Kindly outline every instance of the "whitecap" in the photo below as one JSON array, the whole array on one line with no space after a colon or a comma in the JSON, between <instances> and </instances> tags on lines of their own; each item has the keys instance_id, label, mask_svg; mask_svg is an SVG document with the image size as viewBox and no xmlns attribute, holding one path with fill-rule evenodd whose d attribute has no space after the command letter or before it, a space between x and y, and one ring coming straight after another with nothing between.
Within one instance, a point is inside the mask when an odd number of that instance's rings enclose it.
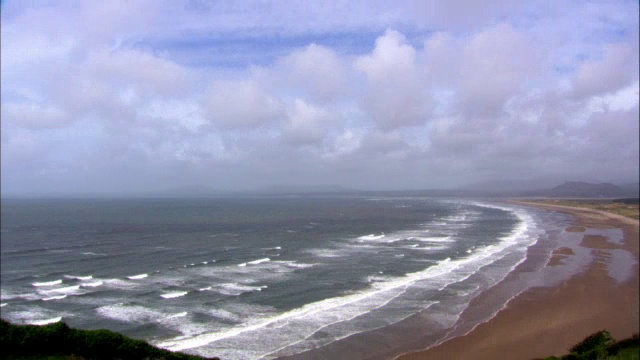
<instances>
[{"instance_id":1,"label":"whitecap","mask_svg":"<svg viewBox=\"0 0 640 360\"><path fill-rule=\"evenodd\" d=\"M240 267L245 267L248 265L256 265L262 263L271 261L271 259L269 258L264 258L260 259L243 263L237 265Z\"/></svg>"},{"instance_id":2,"label":"whitecap","mask_svg":"<svg viewBox=\"0 0 640 360\"><path fill-rule=\"evenodd\" d=\"M148 277L148 274L144 273L144 274L135 275L131 276L129 276L126 278L133 280L137 280L142 279Z\"/></svg>"},{"instance_id":3,"label":"whitecap","mask_svg":"<svg viewBox=\"0 0 640 360\"><path fill-rule=\"evenodd\" d=\"M316 264L299 263L295 261L275 261L275 263L282 264L286 267L298 269L302 269L312 267L316 265Z\"/></svg>"},{"instance_id":4,"label":"whitecap","mask_svg":"<svg viewBox=\"0 0 640 360\"><path fill-rule=\"evenodd\" d=\"M44 287L58 285L62 283L62 280L60 279L56 280L47 282L36 282L32 283L32 286L37 287Z\"/></svg>"},{"instance_id":5,"label":"whitecap","mask_svg":"<svg viewBox=\"0 0 640 360\"><path fill-rule=\"evenodd\" d=\"M67 297L67 295L60 295L58 296L54 296L46 298L41 299L44 301L58 300L63 299Z\"/></svg>"},{"instance_id":6,"label":"whitecap","mask_svg":"<svg viewBox=\"0 0 640 360\"><path fill-rule=\"evenodd\" d=\"M75 286L70 286L66 287L51 289L42 291L45 293L71 293L76 291L79 290L80 286L81 285L73 285Z\"/></svg>"},{"instance_id":7,"label":"whitecap","mask_svg":"<svg viewBox=\"0 0 640 360\"><path fill-rule=\"evenodd\" d=\"M377 240L381 239L385 237L385 235L386 234L382 233L378 235L372 234L366 235L358 237L357 239L363 241L370 241Z\"/></svg>"},{"instance_id":8,"label":"whitecap","mask_svg":"<svg viewBox=\"0 0 640 360\"><path fill-rule=\"evenodd\" d=\"M239 283L227 283L221 284L216 286L215 291L221 294L229 296L237 296L248 292L261 291L267 287L266 285L260 286L252 286Z\"/></svg>"},{"instance_id":9,"label":"whitecap","mask_svg":"<svg viewBox=\"0 0 640 360\"><path fill-rule=\"evenodd\" d=\"M163 298L166 299L170 299L184 296L185 295L189 292L186 291L181 291L183 292L173 292L159 295Z\"/></svg>"},{"instance_id":10,"label":"whitecap","mask_svg":"<svg viewBox=\"0 0 640 360\"><path fill-rule=\"evenodd\" d=\"M165 319L170 319L175 318L184 317L188 315L188 312L185 311L185 312L178 313L167 316Z\"/></svg>"},{"instance_id":11,"label":"whitecap","mask_svg":"<svg viewBox=\"0 0 640 360\"><path fill-rule=\"evenodd\" d=\"M34 325L45 325L60 322L62 319L62 317L54 317L56 318L52 318L40 320L33 320L29 322L29 324Z\"/></svg>"},{"instance_id":12,"label":"whitecap","mask_svg":"<svg viewBox=\"0 0 640 360\"><path fill-rule=\"evenodd\" d=\"M81 284L82 287L95 287L103 285L103 281L97 281L93 282L85 283Z\"/></svg>"},{"instance_id":13,"label":"whitecap","mask_svg":"<svg viewBox=\"0 0 640 360\"><path fill-rule=\"evenodd\" d=\"M262 263L271 261L271 259L269 258L264 258L260 259L248 262L247 264L252 265L256 265Z\"/></svg>"},{"instance_id":14,"label":"whitecap","mask_svg":"<svg viewBox=\"0 0 640 360\"><path fill-rule=\"evenodd\" d=\"M408 238L408 240L412 240L424 242L437 242L437 243L441 242L448 243L455 242L455 238L453 240L451 236L439 237L425 237L413 236Z\"/></svg>"},{"instance_id":15,"label":"whitecap","mask_svg":"<svg viewBox=\"0 0 640 360\"><path fill-rule=\"evenodd\" d=\"M94 277L92 275L84 276L66 275L65 276L65 277L70 279L85 280L90 280Z\"/></svg>"}]
</instances>

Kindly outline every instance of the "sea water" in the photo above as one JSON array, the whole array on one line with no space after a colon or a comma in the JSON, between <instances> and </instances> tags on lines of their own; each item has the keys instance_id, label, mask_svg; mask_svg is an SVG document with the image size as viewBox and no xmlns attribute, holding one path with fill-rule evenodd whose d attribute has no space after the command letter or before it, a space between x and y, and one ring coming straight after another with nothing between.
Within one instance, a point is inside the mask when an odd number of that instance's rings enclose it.
<instances>
[{"instance_id":1,"label":"sea water","mask_svg":"<svg viewBox=\"0 0 640 360\"><path fill-rule=\"evenodd\" d=\"M437 325L434 331L454 326L459 316L473 298L502 279L526 258L526 250L543 236L549 220L544 212L481 200L326 195L322 196L275 196L195 199L3 200L1 231L1 318L20 324L45 324L60 321L81 329L107 328L167 349L227 359L254 359L287 356L334 343L349 336L394 324L418 313L427 314Z\"/></svg>"}]
</instances>

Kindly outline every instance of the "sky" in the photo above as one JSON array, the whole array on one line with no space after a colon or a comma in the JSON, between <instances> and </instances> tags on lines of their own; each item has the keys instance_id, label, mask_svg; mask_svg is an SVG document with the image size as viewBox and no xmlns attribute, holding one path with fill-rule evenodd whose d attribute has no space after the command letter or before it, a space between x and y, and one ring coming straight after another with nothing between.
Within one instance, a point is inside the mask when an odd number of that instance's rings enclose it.
<instances>
[{"instance_id":1,"label":"sky","mask_svg":"<svg viewBox=\"0 0 640 360\"><path fill-rule=\"evenodd\" d=\"M499 180L521 181L544 186L570 181L633 183L639 179L639 1L372 1L155 1L4 1L1 5L1 195L85 193L125 194L197 187L226 191L242 191L274 186L337 186L364 190L446 189Z\"/></svg>"}]
</instances>

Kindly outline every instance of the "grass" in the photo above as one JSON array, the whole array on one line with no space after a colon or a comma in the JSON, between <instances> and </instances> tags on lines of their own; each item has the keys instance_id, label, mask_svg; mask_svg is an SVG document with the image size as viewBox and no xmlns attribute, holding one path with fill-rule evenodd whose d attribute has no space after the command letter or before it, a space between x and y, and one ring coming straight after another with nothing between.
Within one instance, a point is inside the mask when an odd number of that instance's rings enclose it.
<instances>
[{"instance_id":1,"label":"grass","mask_svg":"<svg viewBox=\"0 0 640 360\"><path fill-rule=\"evenodd\" d=\"M637 199L629 201L628 199L614 200L588 200L566 199L547 199L543 200L526 200L527 202L543 204L577 207L600 210L638 220L640 219L640 207L637 201Z\"/></svg>"}]
</instances>

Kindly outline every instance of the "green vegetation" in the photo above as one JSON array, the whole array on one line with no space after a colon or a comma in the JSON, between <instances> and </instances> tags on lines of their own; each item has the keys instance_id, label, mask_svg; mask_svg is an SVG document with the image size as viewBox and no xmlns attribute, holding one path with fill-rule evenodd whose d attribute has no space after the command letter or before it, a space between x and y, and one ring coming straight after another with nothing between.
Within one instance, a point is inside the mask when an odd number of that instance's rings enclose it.
<instances>
[{"instance_id":1,"label":"green vegetation","mask_svg":"<svg viewBox=\"0 0 640 360\"><path fill-rule=\"evenodd\" d=\"M132 339L108 330L86 330L72 329L62 322L42 326L28 325L16 325L0 319L0 359L48 359L53 360L72 359L76 360L93 359L151 359L174 360L199 360L204 358L160 349L149 344L144 341Z\"/></svg>"},{"instance_id":2,"label":"green vegetation","mask_svg":"<svg viewBox=\"0 0 640 360\"><path fill-rule=\"evenodd\" d=\"M605 200L586 200L552 199L546 200L526 200L527 202L534 203L566 206L579 207L605 211L627 217L633 219L640 219L640 209L638 199L627 199Z\"/></svg>"},{"instance_id":3,"label":"green vegetation","mask_svg":"<svg viewBox=\"0 0 640 360\"><path fill-rule=\"evenodd\" d=\"M637 334L628 339L616 342L608 331L602 330L589 336L579 343L569 349L570 353L561 357L551 356L543 360L636 360L640 359L640 339Z\"/></svg>"}]
</instances>

